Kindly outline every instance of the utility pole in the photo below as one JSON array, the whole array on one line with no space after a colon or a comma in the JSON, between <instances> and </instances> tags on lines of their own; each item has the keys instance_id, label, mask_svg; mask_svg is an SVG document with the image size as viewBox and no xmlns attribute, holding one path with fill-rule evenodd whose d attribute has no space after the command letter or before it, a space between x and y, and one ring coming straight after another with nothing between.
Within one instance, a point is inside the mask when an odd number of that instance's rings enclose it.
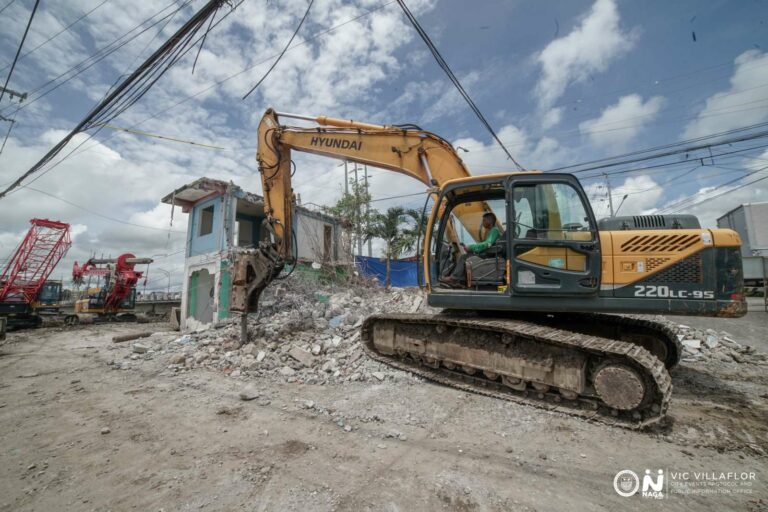
<instances>
[{"instance_id":1,"label":"utility pole","mask_svg":"<svg viewBox=\"0 0 768 512\"><path fill-rule=\"evenodd\" d=\"M349 195L349 186L348 171L348 167L347 165L348 163L345 159L344 164L344 168L345 176L344 180L345 188L345 195Z\"/></svg>"},{"instance_id":2,"label":"utility pole","mask_svg":"<svg viewBox=\"0 0 768 512\"><path fill-rule=\"evenodd\" d=\"M14 126L16 121L15 119L18 109L12 113L14 117L10 118L0 115L0 121L7 122L9 123L8 128L3 139L2 144L0 144L0 155L2 154L6 145L7 141ZM0 96L7 92L9 95L9 97L12 101L14 96L19 97L19 103L23 102L27 97L27 93L19 93L16 91L0 86Z\"/></svg>"},{"instance_id":3,"label":"utility pole","mask_svg":"<svg viewBox=\"0 0 768 512\"><path fill-rule=\"evenodd\" d=\"M606 184L608 201L609 203L610 217L615 217L615 216L612 199L612 194L610 181L608 175L604 172L603 175L605 179Z\"/></svg>"},{"instance_id":4,"label":"utility pole","mask_svg":"<svg viewBox=\"0 0 768 512\"><path fill-rule=\"evenodd\" d=\"M355 200L357 220L357 224L356 228L357 232L357 245L358 255L362 256L363 251L362 246L361 216L361 209L359 193L358 172L358 166L355 161L354 173L355 185L353 188L355 195Z\"/></svg>"},{"instance_id":5,"label":"utility pole","mask_svg":"<svg viewBox=\"0 0 768 512\"><path fill-rule=\"evenodd\" d=\"M11 89L0 86L0 94L7 93L8 93L11 100L14 96L18 97L20 102L23 102L27 97L27 93L20 93Z\"/></svg>"},{"instance_id":6,"label":"utility pole","mask_svg":"<svg viewBox=\"0 0 768 512\"><path fill-rule=\"evenodd\" d=\"M367 164L365 164L364 167L365 179L364 184L365 182L366 208L366 229L369 230L370 214L370 201L368 181ZM372 257L372 241L369 237L367 244L368 257Z\"/></svg>"}]
</instances>

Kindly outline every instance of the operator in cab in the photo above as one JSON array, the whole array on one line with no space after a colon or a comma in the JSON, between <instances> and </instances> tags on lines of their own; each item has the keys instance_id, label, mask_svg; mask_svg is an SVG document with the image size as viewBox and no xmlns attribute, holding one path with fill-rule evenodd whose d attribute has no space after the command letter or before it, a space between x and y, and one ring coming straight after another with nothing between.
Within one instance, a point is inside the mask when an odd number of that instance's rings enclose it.
<instances>
[{"instance_id":1,"label":"operator in cab","mask_svg":"<svg viewBox=\"0 0 768 512\"><path fill-rule=\"evenodd\" d=\"M466 262L469 257L479 254L485 251L495 243L501 234L497 224L497 218L495 214L491 212L486 212L483 216L482 221L482 225L486 232L485 240L468 246L462 244L465 253L460 255L451 274L440 281L449 285L466 284Z\"/></svg>"}]
</instances>

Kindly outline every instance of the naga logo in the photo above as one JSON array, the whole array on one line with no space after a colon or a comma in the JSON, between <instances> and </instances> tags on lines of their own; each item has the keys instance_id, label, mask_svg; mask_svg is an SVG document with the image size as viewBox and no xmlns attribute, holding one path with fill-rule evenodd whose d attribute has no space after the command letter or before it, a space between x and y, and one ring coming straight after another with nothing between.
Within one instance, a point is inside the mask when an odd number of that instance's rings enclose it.
<instances>
[{"instance_id":1,"label":"naga logo","mask_svg":"<svg viewBox=\"0 0 768 512\"><path fill-rule=\"evenodd\" d=\"M614 489L621 497L630 497L636 494L640 490L643 497L659 499L663 498L664 478L664 473L662 469L657 470L657 474L655 480L651 474L651 469L646 469L643 477L641 490L640 480L637 474L630 470L622 470L614 477Z\"/></svg>"},{"instance_id":2,"label":"naga logo","mask_svg":"<svg viewBox=\"0 0 768 512\"><path fill-rule=\"evenodd\" d=\"M321 146L331 148L358 150L358 151L362 149L362 141L354 141L317 136L310 138L310 144L313 146Z\"/></svg>"}]
</instances>

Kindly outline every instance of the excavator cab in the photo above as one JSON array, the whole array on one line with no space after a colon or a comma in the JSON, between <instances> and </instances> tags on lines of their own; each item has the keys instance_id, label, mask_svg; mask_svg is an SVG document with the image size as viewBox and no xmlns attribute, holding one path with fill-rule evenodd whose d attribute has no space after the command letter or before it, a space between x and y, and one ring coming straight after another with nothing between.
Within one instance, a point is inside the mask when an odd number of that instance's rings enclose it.
<instances>
[{"instance_id":1,"label":"excavator cab","mask_svg":"<svg viewBox=\"0 0 768 512\"><path fill-rule=\"evenodd\" d=\"M586 196L578 180L567 174L525 173L521 174L452 180L444 186L433 210L435 219L427 235L431 249L428 258L428 272L433 293L455 295L471 292L505 296L513 299L534 296L582 296L597 295L600 286L601 256L597 223ZM482 227L482 217L488 211L495 215L500 236L491 244L478 244L485 241L489 230ZM445 284L448 276L465 275L460 283ZM475 250L466 255L463 248L474 244ZM456 269L457 265L464 265L464 272Z\"/></svg>"}]
</instances>

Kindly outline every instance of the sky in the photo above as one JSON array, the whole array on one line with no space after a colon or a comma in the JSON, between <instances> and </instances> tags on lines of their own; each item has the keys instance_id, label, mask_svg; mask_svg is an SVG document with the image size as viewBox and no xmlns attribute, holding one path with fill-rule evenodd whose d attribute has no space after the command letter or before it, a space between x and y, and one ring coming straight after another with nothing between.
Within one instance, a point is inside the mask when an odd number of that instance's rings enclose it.
<instances>
[{"instance_id":1,"label":"sky","mask_svg":"<svg viewBox=\"0 0 768 512\"><path fill-rule=\"evenodd\" d=\"M316 0L292 46L261 86L244 101L242 97L262 76L289 39L308 6L303 0L246 0L207 36L193 73L194 50L163 77L143 99L111 124L219 147L210 149L107 129L78 135L61 155L73 154L0 202L0 264L9 257L35 216L70 222L74 244L52 277L68 277L73 261L83 262L92 254L116 255L127 252L156 259L155 267L171 273L171 288L180 289L187 215L164 205L159 200L171 191L202 176L232 181L250 192L262 192L255 160L255 130L265 108L316 116L325 115L385 124L414 123L468 150L460 155L474 174L515 170L512 164L467 107L406 20L396 2L388 0ZM409 6L512 154L525 168L546 170L768 121L768 2L581 0L503 1L407 0ZM7 117L22 105L0 160L0 185L5 185L30 167L82 119L120 77L130 72L202 5L205 0L74 0L55 2L42 0L8 88L31 94L23 104L6 96L0 101L0 114ZM714 226L717 217L742 203L768 201L768 180L715 198L715 187L750 172L768 176L768 149L757 150L661 170L623 174L609 178L615 207L626 194L621 215L652 213L692 195L699 204L683 212L698 215L704 226ZM344 174L337 160L294 153L297 169L293 186L304 204L332 205L342 194ZM0 15L0 78L5 79L35 1L15 0ZM406 177L368 168L373 200L422 192L424 186ZM72 68L125 34L132 36L181 6L178 11L73 78ZM598 218L608 215L607 184L601 178L582 181ZM395 205L420 209L424 198L411 196L374 202L379 210ZM151 267L147 289L166 287L167 279ZM0 138L9 124L0 121Z\"/></svg>"}]
</instances>

